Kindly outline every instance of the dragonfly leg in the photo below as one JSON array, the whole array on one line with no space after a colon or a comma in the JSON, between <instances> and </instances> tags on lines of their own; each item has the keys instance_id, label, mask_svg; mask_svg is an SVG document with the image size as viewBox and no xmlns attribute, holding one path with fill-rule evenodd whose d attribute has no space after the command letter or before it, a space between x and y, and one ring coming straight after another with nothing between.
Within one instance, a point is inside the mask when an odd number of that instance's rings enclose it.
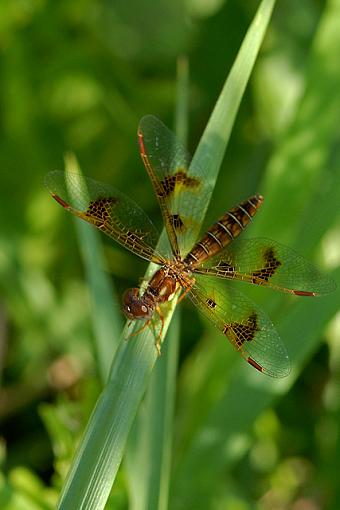
<instances>
[{"instance_id":1,"label":"dragonfly leg","mask_svg":"<svg viewBox=\"0 0 340 510\"><path fill-rule=\"evenodd\" d=\"M157 306L156 311L159 317L161 324L160 329L158 334L157 334L154 322L150 319L146 320L142 327L138 329L138 330L131 333L125 338L126 341L142 332L145 328L149 326L152 327L155 339L155 346L159 357L161 354L161 342L162 334L164 327L164 317L159 306L158 308ZM133 321L129 321L128 326L133 323Z\"/></svg>"},{"instance_id":2,"label":"dragonfly leg","mask_svg":"<svg viewBox=\"0 0 340 510\"><path fill-rule=\"evenodd\" d=\"M187 294L190 290L192 286L192 285L185 287L185 288L183 292L178 299L177 304L177 305L185 298Z\"/></svg>"},{"instance_id":3,"label":"dragonfly leg","mask_svg":"<svg viewBox=\"0 0 340 510\"><path fill-rule=\"evenodd\" d=\"M142 332L146 327L150 325L151 321L149 318L148 321L147 319L141 328L140 328L136 331L132 333L124 339L126 340L126 341ZM130 321L128 325L129 328L130 324L134 321Z\"/></svg>"}]
</instances>

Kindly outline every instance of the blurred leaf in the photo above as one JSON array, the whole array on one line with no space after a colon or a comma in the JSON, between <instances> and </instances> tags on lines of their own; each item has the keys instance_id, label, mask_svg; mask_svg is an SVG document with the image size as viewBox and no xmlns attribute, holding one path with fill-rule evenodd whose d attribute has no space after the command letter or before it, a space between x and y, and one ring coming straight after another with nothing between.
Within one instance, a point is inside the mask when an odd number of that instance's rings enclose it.
<instances>
[{"instance_id":1,"label":"blurred leaf","mask_svg":"<svg viewBox=\"0 0 340 510\"><path fill-rule=\"evenodd\" d=\"M278 329L282 338L288 339L288 349L294 362L293 374L284 380L277 381L256 373L243 364L232 376L230 383L226 386L225 391L209 409L207 418L198 426L176 471L171 498L171 505L175 508L194 508L198 510L206 508L210 501L212 492L217 498L226 469L230 468L245 452L249 445L249 434L256 418L281 395L287 392L294 383L301 366L313 353L320 341L320 337L326 325L338 310L339 306L340 290L338 286L337 291L326 298L314 301L300 300L291 312L280 325ZM340 281L339 269L333 276L336 280Z\"/></svg>"},{"instance_id":2,"label":"blurred leaf","mask_svg":"<svg viewBox=\"0 0 340 510\"><path fill-rule=\"evenodd\" d=\"M95 343L97 356L102 379L104 383L108 376L111 363L118 345L118 341L120 337L121 323L121 315L117 312L120 308L117 298L114 298L114 292L107 273L104 272L105 265L100 243L100 237L97 231L83 221L75 219L77 231L79 238L79 243L85 266L90 291L92 314L92 319L95 335ZM80 170L77 162L74 156L70 154L66 157L66 172L73 172L80 175Z\"/></svg>"},{"instance_id":3,"label":"blurred leaf","mask_svg":"<svg viewBox=\"0 0 340 510\"><path fill-rule=\"evenodd\" d=\"M340 107L339 70L335 63L340 47L340 17L335 17L332 2L326 10L315 40L306 75L306 90L296 114L296 118L282 138L270 163L261 190L268 199L250 227L251 237L255 234L270 236L284 241L296 239L296 244L302 248L315 249L327 229L339 220L338 198L340 191L340 182L337 170L340 166L339 151L334 149L339 138L339 131L336 121L336 112ZM211 500L212 492L217 497L226 470L240 458L248 448L248 437L256 417L274 402L275 396L285 393L293 384L301 369L320 344L323 330L339 309L339 292L340 274L338 268L332 275L338 286L337 291L328 296L313 300L294 300L260 289L249 288L249 293L253 293L272 309L281 336L287 344L294 368L291 376L286 380L278 382L257 375L244 366L238 371L234 368L231 382L227 381L224 393L218 392L215 399L206 398L213 389L209 377L221 363L218 349L215 355L208 357L210 368L206 367L206 375L200 382L200 399L205 405L198 418L194 419L194 411L187 413L187 420L191 421L191 441L178 463L171 501L175 508L206 508Z\"/></svg>"},{"instance_id":4,"label":"blurred leaf","mask_svg":"<svg viewBox=\"0 0 340 510\"><path fill-rule=\"evenodd\" d=\"M26 468L16 468L9 472L8 481L0 475L0 505L3 510L52 510L55 506L57 498L56 492L44 486L40 479L34 474Z\"/></svg>"},{"instance_id":5,"label":"blurred leaf","mask_svg":"<svg viewBox=\"0 0 340 510\"><path fill-rule=\"evenodd\" d=\"M330 187L326 169L332 149L339 138L339 126L337 113L340 107L339 70L337 63L340 46L339 30L340 22L337 12L339 1L329 2L325 10L315 38L305 75L305 91L301 101L297 106L295 118L280 139L275 153L269 163L260 192L266 197L263 209L256 219L252 234L261 234L273 238L277 237L278 224L280 228L280 241L290 242L298 232L303 230L308 222L306 215L309 205L313 205L315 211L315 197L321 187L326 187L331 202L333 191Z\"/></svg>"}]
</instances>

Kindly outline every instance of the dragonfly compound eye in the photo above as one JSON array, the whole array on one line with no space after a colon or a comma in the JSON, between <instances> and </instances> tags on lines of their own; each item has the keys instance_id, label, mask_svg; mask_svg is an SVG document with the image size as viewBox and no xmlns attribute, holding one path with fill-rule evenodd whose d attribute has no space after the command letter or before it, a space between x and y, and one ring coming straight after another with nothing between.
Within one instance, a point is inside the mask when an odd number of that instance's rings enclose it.
<instances>
[{"instance_id":1,"label":"dragonfly compound eye","mask_svg":"<svg viewBox=\"0 0 340 510\"><path fill-rule=\"evenodd\" d=\"M134 288L126 291L123 297L123 312L128 318L133 320L138 319L149 319L152 317L154 310L154 304L150 302L145 296L139 296L139 288Z\"/></svg>"}]
</instances>

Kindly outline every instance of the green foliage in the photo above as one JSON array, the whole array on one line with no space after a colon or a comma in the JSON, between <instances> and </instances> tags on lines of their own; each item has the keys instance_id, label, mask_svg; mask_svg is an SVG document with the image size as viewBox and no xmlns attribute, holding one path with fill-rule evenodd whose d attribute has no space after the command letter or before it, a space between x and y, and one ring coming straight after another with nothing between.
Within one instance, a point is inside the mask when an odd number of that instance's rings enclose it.
<instances>
[{"instance_id":1,"label":"green foliage","mask_svg":"<svg viewBox=\"0 0 340 510\"><path fill-rule=\"evenodd\" d=\"M338 113L340 109L340 1L277 2L248 86L245 90L273 2L261 2L262 14L248 32L260 2L241 0L225 2L186 2L159 2L57 2L33 0L29 2L2 2L0 7L1 99L0 302L1 435L0 452L0 507L4 509L53 509L62 492L62 508L131 508L185 509L286 508L305 504L325 508L337 508L339 496L338 380L339 376L339 231L340 165ZM289 245L327 271L338 283L337 292L314 300L276 295L267 289L243 288L271 317L286 345L294 368L289 379L275 382L246 366L216 332L184 301L171 322L161 359L157 361L152 336L147 332L119 344L122 319L109 272L113 274L118 296L129 286L136 286L146 267L113 243L103 243L88 225L76 225L49 197L42 183L47 171L64 167L64 154L73 151L84 174L115 185L139 203L157 223L158 208L138 154L135 129L142 114L153 113L171 127L176 109L176 128L193 152L203 131L203 137L195 154L214 182L222 165L204 223L205 227L230 207L256 191L266 196L264 204L245 236L269 237ZM191 80L177 81L175 68L178 54L187 54ZM229 78L212 117L208 120L227 74ZM128 454L119 470L128 437ZM68 157L67 168L77 163ZM202 218L208 204L202 204Z\"/></svg>"}]
</instances>

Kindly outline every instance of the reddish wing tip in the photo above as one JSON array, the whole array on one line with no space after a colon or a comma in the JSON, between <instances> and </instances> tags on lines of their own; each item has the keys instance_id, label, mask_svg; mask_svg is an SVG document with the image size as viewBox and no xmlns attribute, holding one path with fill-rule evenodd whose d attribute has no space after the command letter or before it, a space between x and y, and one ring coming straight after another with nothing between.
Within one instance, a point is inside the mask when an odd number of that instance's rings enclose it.
<instances>
[{"instance_id":1,"label":"reddish wing tip","mask_svg":"<svg viewBox=\"0 0 340 510\"><path fill-rule=\"evenodd\" d=\"M143 154L145 154L145 149L144 145L143 136L142 132L138 129L137 136L138 134L138 141L140 149L140 152Z\"/></svg>"},{"instance_id":2,"label":"reddish wing tip","mask_svg":"<svg viewBox=\"0 0 340 510\"><path fill-rule=\"evenodd\" d=\"M54 199L61 205L65 208L68 209L69 209L70 206L62 199L57 195L52 193L53 194L51 194Z\"/></svg>"},{"instance_id":3,"label":"reddish wing tip","mask_svg":"<svg viewBox=\"0 0 340 510\"><path fill-rule=\"evenodd\" d=\"M247 360L248 363L256 369L262 373L264 372L263 368L253 359L250 357L248 357Z\"/></svg>"},{"instance_id":4,"label":"reddish wing tip","mask_svg":"<svg viewBox=\"0 0 340 510\"><path fill-rule=\"evenodd\" d=\"M316 292L302 291L297 290L293 290L293 292L295 295L302 296L312 296L312 297L317 295L317 293Z\"/></svg>"}]
</instances>

